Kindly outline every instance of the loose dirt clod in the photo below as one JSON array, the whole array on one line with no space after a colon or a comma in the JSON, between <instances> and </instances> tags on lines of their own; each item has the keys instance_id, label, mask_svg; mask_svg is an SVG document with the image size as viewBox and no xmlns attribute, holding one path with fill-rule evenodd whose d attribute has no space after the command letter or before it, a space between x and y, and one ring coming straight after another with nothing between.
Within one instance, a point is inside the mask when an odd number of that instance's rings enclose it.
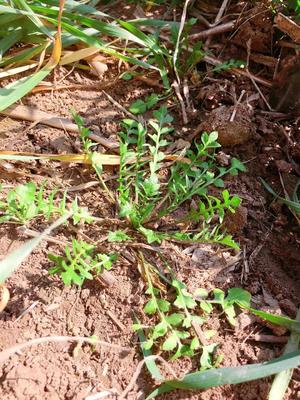
<instances>
[{"instance_id":1,"label":"loose dirt clod","mask_svg":"<svg viewBox=\"0 0 300 400\"><path fill-rule=\"evenodd\" d=\"M247 218L248 212L246 207L240 206L236 209L236 210L234 214L229 213L225 216L223 224L223 226L229 233L234 234L235 234L242 231L246 225L247 223Z\"/></svg>"},{"instance_id":2,"label":"loose dirt clod","mask_svg":"<svg viewBox=\"0 0 300 400\"><path fill-rule=\"evenodd\" d=\"M247 142L252 136L253 132L252 111L245 105L241 105L234 106L222 106L212 111L209 115L207 119L200 124L199 129L206 132L217 131L219 135L218 140L223 147L230 147ZM236 111L235 120L230 121L233 111Z\"/></svg>"}]
</instances>

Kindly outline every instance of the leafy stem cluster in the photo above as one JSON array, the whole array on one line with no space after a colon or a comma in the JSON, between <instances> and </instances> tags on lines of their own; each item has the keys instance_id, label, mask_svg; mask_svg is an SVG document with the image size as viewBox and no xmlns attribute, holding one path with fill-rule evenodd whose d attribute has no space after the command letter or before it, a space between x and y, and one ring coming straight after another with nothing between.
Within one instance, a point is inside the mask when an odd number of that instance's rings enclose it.
<instances>
[{"instance_id":1,"label":"leafy stem cluster","mask_svg":"<svg viewBox=\"0 0 300 400\"><path fill-rule=\"evenodd\" d=\"M238 196L231 196L227 190L223 190L221 200L208 194L210 187L224 188L224 177L229 174L237 175L239 171L245 171L245 166L238 160L232 157L231 164L227 167L219 166L216 161L215 150L221 146L217 141L218 136L217 132L206 133L202 134L200 143L195 143L195 149L187 151L184 158L180 157L174 162L169 173L163 168L167 157L166 150L168 144L167 137L173 131L172 118L164 106L153 112L153 118L149 120L147 124L128 119L123 121L123 129L120 133L120 155L119 200L120 216L128 219L134 227L146 237L149 243L155 241L159 242L168 235L152 231L147 224L151 221L157 220L175 211L184 203L196 198L200 198L199 210L192 210L186 217L192 221L199 220L202 224L198 233L190 235L185 240L197 240L205 238L213 242L214 236L218 243L225 237L228 244L233 242L231 236L221 235L218 229L210 229L209 224L214 217L222 221L226 211L234 212L241 202ZM168 237L175 235L174 239L180 240L181 231L177 231Z\"/></svg>"},{"instance_id":2,"label":"leafy stem cluster","mask_svg":"<svg viewBox=\"0 0 300 400\"><path fill-rule=\"evenodd\" d=\"M49 220L55 216L61 216L65 215L71 207L73 214L73 223L76 224L83 221L88 223L92 221L93 217L89 215L87 209L83 207L79 207L77 199L72 202L71 205L67 205L66 192L60 199L58 196L57 190L52 190L49 195L46 195L45 183L38 189L34 182L29 182L16 186L15 188L8 191L7 195L3 195L1 200L0 198L0 223L7 222L23 224L42 215L47 220Z\"/></svg>"},{"instance_id":3,"label":"leafy stem cluster","mask_svg":"<svg viewBox=\"0 0 300 400\"><path fill-rule=\"evenodd\" d=\"M143 344L143 348L147 350L156 348L169 353L172 360L182 356L187 356L191 357L197 354L200 354L200 366L202 370L218 366L222 359L222 355L216 355L216 351L218 347L218 343L209 343L211 339L217 332L207 327L209 314L213 313L215 306L222 311L230 325L234 326L236 322L235 319L236 315L234 306L242 304L246 305L250 304L250 294L244 290L236 288L230 289L227 295L220 289L213 289L210 293L205 289L199 288L192 294L188 291L185 284L177 279L173 276L170 282L170 289L166 295L162 289L155 286L150 274L146 271L147 283L148 287L146 292L150 297L143 309L145 313L152 317L156 317L157 323L153 326L144 326L140 323L134 325L135 330L146 329L146 340Z\"/></svg>"},{"instance_id":4,"label":"leafy stem cluster","mask_svg":"<svg viewBox=\"0 0 300 400\"><path fill-rule=\"evenodd\" d=\"M95 246L84 241L79 241L73 238L71 246L67 245L65 248L65 253L63 256L51 253L48 254L49 260L53 262L54 266L49 269L50 275L59 275L63 281L65 285L75 284L81 287L86 279L91 280L102 272L103 269L110 270L114 261L116 260L116 254L108 254L97 253Z\"/></svg>"}]
</instances>

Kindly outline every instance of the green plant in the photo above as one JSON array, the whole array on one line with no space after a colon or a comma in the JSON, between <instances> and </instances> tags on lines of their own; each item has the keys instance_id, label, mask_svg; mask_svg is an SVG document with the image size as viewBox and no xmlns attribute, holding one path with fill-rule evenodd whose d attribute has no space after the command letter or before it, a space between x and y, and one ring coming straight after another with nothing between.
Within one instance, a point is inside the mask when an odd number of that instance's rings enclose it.
<instances>
[{"instance_id":1,"label":"green plant","mask_svg":"<svg viewBox=\"0 0 300 400\"><path fill-rule=\"evenodd\" d=\"M155 287L151 276L151 266L146 260L142 259L145 270L148 288L145 293L151 297L144 307L144 312L149 315L157 314L159 321L154 327L148 327L147 341L143 345L143 350L149 350L157 343L162 341L161 348L164 351L176 353L171 357L174 359L184 355L193 356L195 351L200 348L200 342L195 334L191 335L189 328L194 324L202 325L205 319L195 314L191 310L195 309L196 303L192 296L187 291L185 287L182 283L175 279L170 282L171 287L177 291L174 300L166 300L163 295L163 291L159 288ZM142 324L135 324L133 329L138 330L142 329Z\"/></svg>"},{"instance_id":2,"label":"green plant","mask_svg":"<svg viewBox=\"0 0 300 400\"><path fill-rule=\"evenodd\" d=\"M230 324L235 324L235 315L234 306L247 310L274 324L285 326L292 331L291 350L282 357L263 364L255 364L236 367L218 368L222 359L222 355L214 359L214 353L218 343L210 343L203 346L198 341L197 353L201 352L200 363L200 371L185 375L182 379L169 381L159 376L155 362L145 359L149 372L163 383L146 398L150 399L160 394L169 392L178 389L203 389L228 384L235 384L249 381L272 375L281 372L279 376L279 382L285 389L290 376L290 369L300 365L300 351L296 351L298 347L300 327L299 319L293 320L254 309L250 306L251 294L240 288L229 289L227 296L219 289L213 289L210 294L204 289L200 288L192 295L187 292L183 284L176 282L175 287L181 287L183 293L176 291L176 302L180 310L186 307L195 313L199 306L206 315L213 312L213 305L220 306ZM161 291L150 292L152 299L144 306L149 308L150 302L150 311L160 315L162 307L164 310L164 320L171 311L175 305L175 301L166 308ZM171 345L175 347L179 345L178 338L172 333L166 332L169 336ZM147 346L147 341L142 345L144 357L150 357L149 349L154 345ZM176 329L182 328L184 316L174 318L172 313L172 318L177 322ZM141 331L143 327L141 322L135 326L139 333L139 337L145 339ZM161 322L150 330L150 341L154 333L160 326ZM283 387L277 386L279 393L285 393ZM165 334L165 330L161 330L162 335L155 339L160 340ZM189 348L185 355L195 355ZM211 337L210 330L204 331L207 337ZM189 336L185 334L186 340L191 340L191 331ZM161 303L156 303L158 295ZM148 353L143 349L147 347ZM156 302L152 301L156 296ZM274 399L280 398L275 395ZM206 323L204 319L202 326ZM285 369L288 374L284 373ZM148 331L148 327L144 327Z\"/></svg>"},{"instance_id":3,"label":"green plant","mask_svg":"<svg viewBox=\"0 0 300 400\"><path fill-rule=\"evenodd\" d=\"M259 364L252 364L235 367L226 367L191 373L186 375L180 380L164 380L162 384L151 393L145 400L156 398L159 394L168 393L177 389L186 390L202 390L214 387L231 384L238 384L268 377L278 373L282 371L297 367L300 363L300 351L296 351L270 361Z\"/></svg>"},{"instance_id":4,"label":"green plant","mask_svg":"<svg viewBox=\"0 0 300 400\"><path fill-rule=\"evenodd\" d=\"M201 370L218 367L222 359L222 355L216 356L217 343L207 343L207 340L213 337L216 332L210 329L202 329L207 323L207 316L213 312L215 306L221 307L228 321L231 325L235 325L235 313L234 306L242 304L246 307L250 305L250 294L242 289L235 288L229 290L227 297L221 289L215 289L208 293L205 289L201 288L197 289L193 295L189 292L185 284L176 278L174 272L169 268L170 279L165 276L160 275L166 283L169 288L169 290L157 280L156 271L148 261L141 256L142 269L144 273L147 283L147 288L146 292L150 297L143 309L145 313L151 316L155 316L158 322L150 326L144 326L140 323L134 325L134 329L138 331L144 328L146 331L146 340L141 344L144 352L156 347L171 354L172 360L182 356L187 356L192 357L200 353L199 363L200 361Z\"/></svg>"},{"instance_id":5,"label":"green plant","mask_svg":"<svg viewBox=\"0 0 300 400\"><path fill-rule=\"evenodd\" d=\"M272 5L276 6L277 5L283 6L286 9L290 12L291 11L295 11L299 16L300 12L300 0L272 0Z\"/></svg>"},{"instance_id":6,"label":"green plant","mask_svg":"<svg viewBox=\"0 0 300 400\"><path fill-rule=\"evenodd\" d=\"M114 231L110 231L108 234L108 242L120 242L129 241L133 239L125 232L121 230L118 230Z\"/></svg>"},{"instance_id":7,"label":"green plant","mask_svg":"<svg viewBox=\"0 0 300 400\"><path fill-rule=\"evenodd\" d=\"M145 100L139 99L133 102L129 108L129 111L133 114L141 114L151 109L158 103L160 99L159 95L152 93L152 94L146 97Z\"/></svg>"},{"instance_id":8,"label":"green plant","mask_svg":"<svg viewBox=\"0 0 300 400\"><path fill-rule=\"evenodd\" d=\"M234 212L241 202L238 196L231 196L225 189L222 193L222 200L208 194L208 190L212 186L219 188L224 187L223 179L226 174L237 175L239 171L245 171L244 165L236 159L232 159L230 166L226 168L218 166L214 155L214 150L221 146L217 142L218 132L204 133L201 138L201 143L195 143L195 150L187 150L184 162L180 156L172 164L170 173L162 179L160 172L167 157L165 150L168 144L167 137L173 130L172 124L172 118L167 112L166 108L162 107L158 110L153 112L153 118L149 120L148 126L144 126L139 122L127 119L123 121L123 130L120 134L120 160L119 199L120 216L127 218L136 229L146 237L149 243L169 238L176 240L193 241L206 240L212 242L216 242L234 246L232 238L219 232L219 226L211 229L209 225L214 217L222 221L226 211ZM198 232L181 232L161 233L146 226L149 222L163 217L177 210L182 204L195 198L200 196L199 209L190 211L185 218L191 221L200 220L201 224Z\"/></svg>"},{"instance_id":9,"label":"green plant","mask_svg":"<svg viewBox=\"0 0 300 400\"><path fill-rule=\"evenodd\" d=\"M0 223L9 222L23 224L39 216L42 216L48 220L52 218L56 215L65 215L68 211L66 200L66 192L61 199L57 199L57 190L52 190L48 196L45 195L45 191L46 181L38 190L35 182L27 182L27 183L19 185L15 188L10 190L6 196L0 202ZM75 225L81 221L91 222L92 218L86 209L78 206L77 198L71 203L71 208L73 211L73 221Z\"/></svg>"},{"instance_id":10,"label":"green plant","mask_svg":"<svg viewBox=\"0 0 300 400\"><path fill-rule=\"evenodd\" d=\"M89 129L84 126L84 119L80 116L73 110L72 113L74 120L78 126L81 142L82 140L83 150L91 164L103 188L107 194L111 202L114 203L115 199L105 183L102 177L102 173L103 169L99 161L98 153L92 151L92 147L98 144L93 142L89 138L90 133L91 133Z\"/></svg>"},{"instance_id":11,"label":"green plant","mask_svg":"<svg viewBox=\"0 0 300 400\"><path fill-rule=\"evenodd\" d=\"M285 198L284 198L280 196L272 189L269 184L262 179L261 180L261 181L266 190L270 193L283 204L287 205L290 210L294 215L298 221L299 222L300 222L299 217L300 219L300 204L298 196L298 192L300 187L300 178L298 181L295 187L292 195L290 199L287 193Z\"/></svg>"},{"instance_id":12,"label":"green plant","mask_svg":"<svg viewBox=\"0 0 300 400\"><path fill-rule=\"evenodd\" d=\"M245 61L237 60L230 59L230 60L224 62L219 65L218 65L213 68L213 72L214 72L218 73L223 71L227 71L233 68L245 68Z\"/></svg>"},{"instance_id":13,"label":"green plant","mask_svg":"<svg viewBox=\"0 0 300 400\"><path fill-rule=\"evenodd\" d=\"M8 2L3 0L0 3L0 18L1 22L0 43L1 58L0 62L1 76L5 78L21 73L27 73L40 67L39 63L42 59L42 68L33 73L15 81L0 90L0 110L4 109L25 95L43 80L55 67L59 63L63 65L73 64L101 52L146 69L150 69L160 72L165 88L170 88L168 77L168 69L171 64L171 56L168 50L161 41L158 33L161 28L178 24L173 22L149 19L137 19L130 21L119 20L99 11L90 5L74 0L68 0L56 2L52 0L45 0L42 5L39 1L12 0ZM87 47L61 56L62 51L77 43L84 43ZM150 25L155 28L155 34L147 34L142 31L141 26ZM118 45L111 43L111 38L119 38ZM109 38L106 42L98 36L105 36ZM127 41L125 47L121 41ZM26 42L26 48L22 47ZM42 57L45 53L45 61ZM21 44L20 48L15 47Z\"/></svg>"},{"instance_id":14,"label":"green plant","mask_svg":"<svg viewBox=\"0 0 300 400\"><path fill-rule=\"evenodd\" d=\"M94 246L83 241L77 241L76 239L72 239L72 246L66 246L64 256L49 253L48 257L55 265L49 269L49 275L59 275L63 281L65 285L75 284L81 287L86 279L92 280L93 278L101 273L103 269L110 270L114 261L116 260L116 255L112 254L96 254Z\"/></svg>"}]
</instances>

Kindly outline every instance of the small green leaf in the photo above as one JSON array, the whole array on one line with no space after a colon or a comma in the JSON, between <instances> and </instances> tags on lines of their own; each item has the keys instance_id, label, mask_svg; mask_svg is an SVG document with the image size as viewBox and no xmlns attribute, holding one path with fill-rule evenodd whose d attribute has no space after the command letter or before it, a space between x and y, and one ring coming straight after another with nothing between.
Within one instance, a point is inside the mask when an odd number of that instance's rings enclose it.
<instances>
[{"instance_id":1,"label":"small green leaf","mask_svg":"<svg viewBox=\"0 0 300 400\"><path fill-rule=\"evenodd\" d=\"M235 158L232 158L231 163L231 168L233 168L239 171L244 172L246 171L246 167L245 166L242 162Z\"/></svg>"},{"instance_id":2,"label":"small green leaf","mask_svg":"<svg viewBox=\"0 0 300 400\"><path fill-rule=\"evenodd\" d=\"M108 236L108 242L120 242L132 240L133 239L124 232L125 231L118 230L116 231L109 231Z\"/></svg>"},{"instance_id":3,"label":"small green leaf","mask_svg":"<svg viewBox=\"0 0 300 400\"><path fill-rule=\"evenodd\" d=\"M157 310L157 304L155 300L156 299L152 299L148 301L144 307L144 311L146 314L150 314L150 315L155 313Z\"/></svg>"},{"instance_id":4,"label":"small green leaf","mask_svg":"<svg viewBox=\"0 0 300 400\"><path fill-rule=\"evenodd\" d=\"M165 351L170 351L174 350L177 345L178 347L178 338L175 334L171 334L164 342L162 346L162 349Z\"/></svg>"},{"instance_id":5,"label":"small green leaf","mask_svg":"<svg viewBox=\"0 0 300 400\"><path fill-rule=\"evenodd\" d=\"M157 94L153 93L150 96L146 97L145 102L146 100L147 109L151 109L153 107L157 104L159 100L159 96Z\"/></svg>"},{"instance_id":6,"label":"small green leaf","mask_svg":"<svg viewBox=\"0 0 300 400\"><path fill-rule=\"evenodd\" d=\"M205 301L201 301L200 303L200 307L204 312L208 314L212 312L213 308L212 304Z\"/></svg>"},{"instance_id":7,"label":"small green leaf","mask_svg":"<svg viewBox=\"0 0 300 400\"><path fill-rule=\"evenodd\" d=\"M235 326L236 321L235 320L236 315L235 311L234 306L231 305L231 306L226 305L224 308L224 311L226 315L226 317L229 323L233 326Z\"/></svg>"},{"instance_id":8,"label":"small green leaf","mask_svg":"<svg viewBox=\"0 0 300 400\"><path fill-rule=\"evenodd\" d=\"M210 339L217 334L217 331L215 330L205 330L204 333L205 338L208 340Z\"/></svg>"},{"instance_id":9,"label":"small green leaf","mask_svg":"<svg viewBox=\"0 0 300 400\"><path fill-rule=\"evenodd\" d=\"M142 325L139 323L135 323L137 324L132 324L132 329L135 333L136 332L142 329Z\"/></svg>"},{"instance_id":10,"label":"small green leaf","mask_svg":"<svg viewBox=\"0 0 300 400\"><path fill-rule=\"evenodd\" d=\"M215 179L214 182L213 182L215 186L219 188L223 188L225 185L223 180L219 178L220 179Z\"/></svg>"},{"instance_id":11,"label":"small green leaf","mask_svg":"<svg viewBox=\"0 0 300 400\"><path fill-rule=\"evenodd\" d=\"M168 312L170 308L170 303L167 301L163 299L157 299L157 303L158 307L161 312Z\"/></svg>"},{"instance_id":12,"label":"small green leaf","mask_svg":"<svg viewBox=\"0 0 300 400\"><path fill-rule=\"evenodd\" d=\"M164 321L162 321L154 327L152 335L152 339L155 340L160 337L164 336L167 332L168 330L168 326L166 322Z\"/></svg>"},{"instance_id":13,"label":"small green leaf","mask_svg":"<svg viewBox=\"0 0 300 400\"><path fill-rule=\"evenodd\" d=\"M228 290L228 294L226 298L226 302L229 304L233 304L235 303L239 304L243 304L248 307L250 307L251 295L249 292L243 289L239 288L232 288Z\"/></svg>"},{"instance_id":14,"label":"small green leaf","mask_svg":"<svg viewBox=\"0 0 300 400\"><path fill-rule=\"evenodd\" d=\"M200 343L198 338L196 337L194 337L191 342L190 345L191 350L196 350L200 348Z\"/></svg>"},{"instance_id":15,"label":"small green leaf","mask_svg":"<svg viewBox=\"0 0 300 400\"><path fill-rule=\"evenodd\" d=\"M154 343L152 339L147 340L146 342L142 343L142 346L144 350L150 350L152 347Z\"/></svg>"},{"instance_id":16,"label":"small green leaf","mask_svg":"<svg viewBox=\"0 0 300 400\"><path fill-rule=\"evenodd\" d=\"M181 314L177 313L174 313L166 317L166 321L171 325L173 326L177 326L181 324L184 318L185 317Z\"/></svg>"},{"instance_id":17,"label":"small green leaf","mask_svg":"<svg viewBox=\"0 0 300 400\"><path fill-rule=\"evenodd\" d=\"M150 244L156 242L161 243L162 237L162 235L157 233L154 231L153 230L142 227L140 227L139 230L146 238L148 243Z\"/></svg>"},{"instance_id":18,"label":"small green leaf","mask_svg":"<svg viewBox=\"0 0 300 400\"><path fill-rule=\"evenodd\" d=\"M200 359L201 371L208 369L213 368L213 357L214 353L218 346L218 344L215 343L205 346L202 347L202 354Z\"/></svg>"},{"instance_id":19,"label":"small green leaf","mask_svg":"<svg viewBox=\"0 0 300 400\"><path fill-rule=\"evenodd\" d=\"M206 289L202 288L197 288L194 293L194 298L199 301L207 298L208 296L208 291Z\"/></svg>"},{"instance_id":20,"label":"small green leaf","mask_svg":"<svg viewBox=\"0 0 300 400\"><path fill-rule=\"evenodd\" d=\"M126 73L122 74L122 76L121 76L123 80L127 81L132 79L134 76L134 74L128 72L124 72Z\"/></svg>"},{"instance_id":21,"label":"small green leaf","mask_svg":"<svg viewBox=\"0 0 300 400\"><path fill-rule=\"evenodd\" d=\"M147 108L147 106L145 102L143 100L139 99L134 102L133 102L129 108L129 111L133 114L141 114L145 112Z\"/></svg>"}]
</instances>

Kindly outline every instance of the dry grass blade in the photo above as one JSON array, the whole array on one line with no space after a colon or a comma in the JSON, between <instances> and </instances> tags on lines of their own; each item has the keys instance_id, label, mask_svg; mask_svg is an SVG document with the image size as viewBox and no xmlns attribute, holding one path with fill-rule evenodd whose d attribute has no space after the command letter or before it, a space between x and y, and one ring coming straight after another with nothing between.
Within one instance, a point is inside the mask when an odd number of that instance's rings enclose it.
<instances>
[{"instance_id":1,"label":"dry grass blade","mask_svg":"<svg viewBox=\"0 0 300 400\"><path fill-rule=\"evenodd\" d=\"M131 349L110 343L94 338L90 338L79 336L46 336L48 337L43 337L31 340L27 342L21 343L4 350L0 354L0 363L7 361L12 355L26 349L26 348L40 344L47 343L56 342L58 343L71 341L72 342L84 342L89 343L93 345L97 344L108 347L115 350L119 352L130 352Z\"/></svg>"},{"instance_id":2,"label":"dry grass blade","mask_svg":"<svg viewBox=\"0 0 300 400\"><path fill-rule=\"evenodd\" d=\"M36 108L24 105L13 105L0 112L0 114L11 117L12 118L24 120L38 123L42 123L48 126L60 129L64 129L71 132L79 133L78 126L68 119L66 118L59 117L53 114L47 113Z\"/></svg>"}]
</instances>

